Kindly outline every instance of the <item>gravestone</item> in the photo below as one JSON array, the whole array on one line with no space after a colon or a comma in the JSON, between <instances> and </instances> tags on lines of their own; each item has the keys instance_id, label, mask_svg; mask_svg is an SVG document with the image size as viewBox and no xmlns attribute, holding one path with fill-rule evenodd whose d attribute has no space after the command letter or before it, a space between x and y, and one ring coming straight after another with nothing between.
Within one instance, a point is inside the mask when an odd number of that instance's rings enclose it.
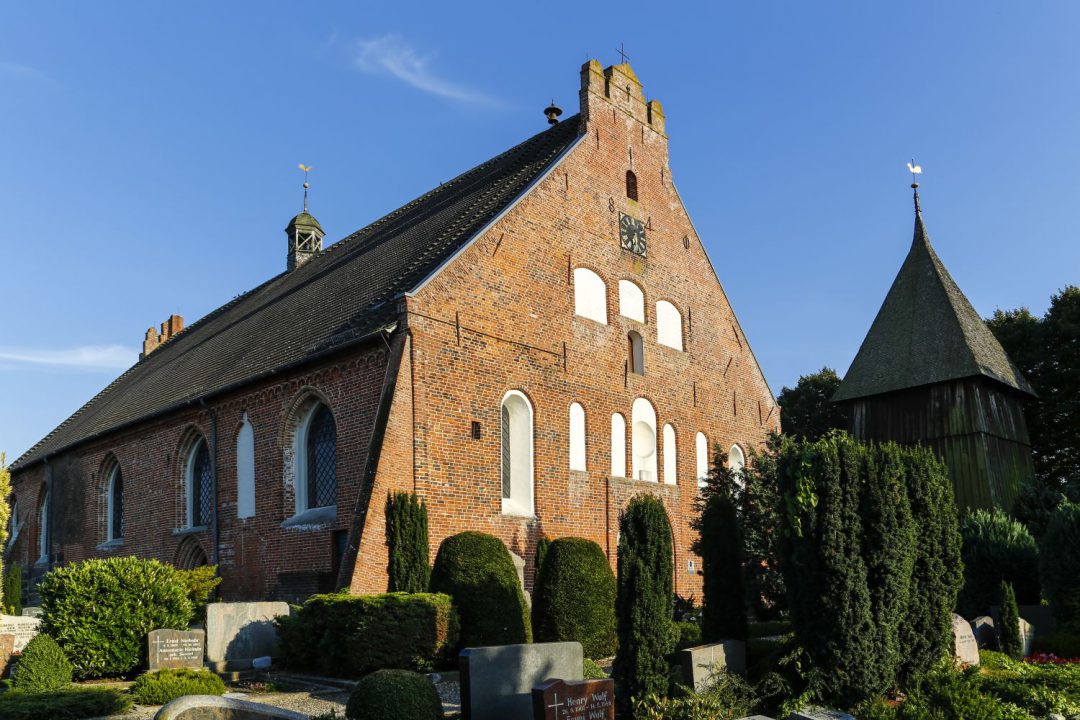
<instances>
[{"instance_id":1,"label":"gravestone","mask_svg":"<svg viewBox=\"0 0 1080 720\"><path fill-rule=\"evenodd\" d=\"M685 682L699 692L704 691L711 683L713 675L725 671L740 674L745 672L745 663L746 651L744 642L737 640L721 640L720 642L684 649L679 654Z\"/></svg>"},{"instance_id":2,"label":"gravestone","mask_svg":"<svg viewBox=\"0 0 1080 720\"><path fill-rule=\"evenodd\" d=\"M1034 631L1039 634L1049 634L1055 632L1057 628L1057 622L1053 615L1052 606L1048 605L1019 605L1018 608L1020 617L1026 620L1034 627ZM1000 606L990 606L990 615L996 622L1000 621Z\"/></svg>"},{"instance_id":3,"label":"gravestone","mask_svg":"<svg viewBox=\"0 0 1080 720\"><path fill-rule=\"evenodd\" d=\"M22 608L21 615L29 617L41 617L43 613L42 608L38 606L30 606Z\"/></svg>"},{"instance_id":4,"label":"gravestone","mask_svg":"<svg viewBox=\"0 0 1080 720\"><path fill-rule=\"evenodd\" d=\"M148 670L192 668L202 669L205 651L205 633L202 629L185 631L169 629L157 629L148 633Z\"/></svg>"},{"instance_id":5,"label":"gravestone","mask_svg":"<svg viewBox=\"0 0 1080 720\"><path fill-rule=\"evenodd\" d=\"M977 616L971 623L973 633L980 648L987 648L992 649L996 647L997 641L997 632L993 618L989 616Z\"/></svg>"},{"instance_id":6,"label":"gravestone","mask_svg":"<svg viewBox=\"0 0 1080 720\"><path fill-rule=\"evenodd\" d=\"M789 716L789 720L857 720L851 715L840 711L814 706L807 706L793 713Z\"/></svg>"},{"instance_id":7,"label":"gravestone","mask_svg":"<svg viewBox=\"0 0 1080 720\"><path fill-rule=\"evenodd\" d=\"M1035 627L1025 619L1021 617L1019 620L1019 627L1021 644L1023 655L1026 657L1031 655L1033 651L1033 645L1035 637Z\"/></svg>"},{"instance_id":8,"label":"gravestone","mask_svg":"<svg viewBox=\"0 0 1080 720\"><path fill-rule=\"evenodd\" d=\"M40 618L8 615L0 615L0 634L10 634L14 636L14 652L21 652L29 641L39 632Z\"/></svg>"},{"instance_id":9,"label":"gravestone","mask_svg":"<svg viewBox=\"0 0 1080 720\"><path fill-rule=\"evenodd\" d=\"M615 701L614 692L614 681L610 679L574 681L570 682L554 679L532 688L533 720L614 720Z\"/></svg>"},{"instance_id":10,"label":"gravestone","mask_svg":"<svg viewBox=\"0 0 1080 720\"><path fill-rule=\"evenodd\" d=\"M463 720L513 720L530 717L532 712L532 689L547 680L557 678L566 681L582 680L583 676L583 653L581 644L576 642L557 642L469 648L463 649L459 655L460 687Z\"/></svg>"},{"instance_id":11,"label":"gravestone","mask_svg":"<svg viewBox=\"0 0 1080 720\"><path fill-rule=\"evenodd\" d=\"M278 641L276 629L273 623L274 618L289 615L289 605L284 602L243 602L239 603L212 603L207 606L206 635L206 655L211 668L217 672L244 670L250 669L252 659L264 656L278 657Z\"/></svg>"},{"instance_id":12,"label":"gravestone","mask_svg":"<svg viewBox=\"0 0 1080 720\"><path fill-rule=\"evenodd\" d=\"M954 641L955 656L956 662L971 665L979 665L978 646L970 624L960 615L952 613L952 629Z\"/></svg>"},{"instance_id":13,"label":"gravestone","mask_svg":"<svg viewBox=\"0 0 1080 720\"><path fill-rule=\"evenodd\" d=\"M14 635L8 634L0 634L0 677L2 677L14 651L14 644L15 640Z\"/></svg>"}]
</instances>

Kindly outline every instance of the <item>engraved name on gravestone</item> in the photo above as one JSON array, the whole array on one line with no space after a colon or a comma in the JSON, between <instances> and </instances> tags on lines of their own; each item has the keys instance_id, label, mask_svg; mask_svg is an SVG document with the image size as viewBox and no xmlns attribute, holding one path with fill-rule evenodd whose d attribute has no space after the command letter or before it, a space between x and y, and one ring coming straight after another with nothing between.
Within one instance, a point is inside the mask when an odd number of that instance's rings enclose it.
<instances>
[{"instance_id":1,"label":"engraved name on gravestone","mask_svg":"<svg viewBox=\"0 0 1080 720\"><path fill-rule=\"evenodd\" d=\"M40 618L8 615L0 615L0 634L9 634L14 636L14 652L21 652L29 641L39 632Z\"/></svg>"},{"instance_id":2,"label":"engraved name on gravestone","mask_svg":"<svg viewBox=\"0 0 1080 720\"><path fill-rule=\"evenodd\" d=\"M533 720L614 720L615 699L614 694L614 681L610 679L599 680L567 681L552 679L532 688L533 712Z\"/></svg>"},{"instance_id":3,"label":"engraved name on gravestone","mask_svg":"<svg viewBox=\"0 0 1080 720\"><path fill-rule=\"evenodd\" d=\"M148 633L148 669L152 671L160 669L202 668L205 649L205 632L201 630L184 631L169 629L157 629Z\"/></svg>"},{"instance_id":4,"label":"engraved name on gravestone","mask_svg":"<svg viewBox=\"0 0 1080 720\"><path fill-rule=\"evenodd\" d=\"M970 624L961 616L954 613L952 617L952 629L954 641L955 658L956 662L976 666L980 664L978 645Z\"/></svg>"}]
</instances>

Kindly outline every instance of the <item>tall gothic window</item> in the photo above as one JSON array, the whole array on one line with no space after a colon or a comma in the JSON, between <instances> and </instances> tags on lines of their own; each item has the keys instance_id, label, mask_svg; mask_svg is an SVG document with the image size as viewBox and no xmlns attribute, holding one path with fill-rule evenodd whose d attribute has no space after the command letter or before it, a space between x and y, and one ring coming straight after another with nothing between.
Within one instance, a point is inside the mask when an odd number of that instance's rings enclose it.
<instances>
[{"instance_id":1,"label":"tall gothic window","mask_svg":"<svg viewBox=\"0 0 1080 720\"><path fill-rule=\"evenodd\" d=\"M247 518L255 515L255 469L254 434L252 425L245 412L236 440L237 514L238 518Z\"/></svg>"},{"instance_id":2,"label":"tall gothic window","mask_svg":"<svg viewBox=\"0 0 1080 720\"><path fill-rule=\"evenodd\" d=\"M313 410L307 425L305 437L305 486L306 509L332 506L336 504L336 423L328 408L320 403Z\"/></svg>"},{"instance_id":3,"label":"tall gothic window","mask_svg":"<svg viewBox=\"0 0 1080 720\"><path fill-rule=\"evenodd\" d=\"M626 175L626 194L629 199L636 201L638 200L638 185L635 173L631 170L627 170Z\"/></svg>"},{"instance_id":4,"label":"tall gothic window","mask_svg":"<svg viewBox=\"0 0 1080 720\"><path fill-rule=\"evenodd\" d=\"M611 420L611 476L622 478L626 477L626 427L625 418L620 413L613 413Z\"/></svg>"},{"instance_id":5,"label":"tall gothic window","mask_svg":"<svg viewBox=\"0 0 1080 720\"><path fill-rule=\"evenodd\" d=\"M736 481L740 486L744 486L745 482L743 474L743 470L745 466L745 456L739 445L733 445L729 451L727 459L728 468L732 471L735 476Z\"/></svg>"},{"instance_id":6,"label":"tall gothic window","mask_svg":"<svg viewBox=\"0 0 1080 720\"><path fill-rule=\"evenodd\" d=\"M212 466L208 446L204 438L199 438L192 447L189 456L186 472L187 499L188 509L188 527L203 527L209 525L213 510L213 479Z\"/></svg>"},{"instance_id":7,"label":"tall gothic window","mask_svg":"<svg viewBox=\"0 0 1080 720\"><path fill-rule=\"evenodd\" d=\"M50 537L49 519L50 513L50 492L46 490L42 499L39 510L38 527L39 533L38 537L39 555L39 562L45 561L49 558Z\"/></svg>"},{"instance_id":8,"label":"tall gothic window","mask_svg":"<svg viewBox=\"0 0 1080 720\"><path fill-rule=\"evenodd\" d=\"M571 404L569 412L569 470L586 471L586 427L585 412L582 406L576 402Z\"/></svg>"},{"instance_id":9,"label":"tall gothic window","mask_svg":"<svg viewBox=\"0 0 1080 720\"><path fill-rule=\"evenodd\" d=\"M631 433L632 451L632 470L634 479L654 482L658 482L657 467L657 442L656 413L651 403L644 398L637 398L632 405Z\"/></svg>"},{"instance_id":10,"label":"tall gothic window","mask_svg":"<svg viewBox=\"0 0 1080 720\"><path fill-rule=\"evenodd\" d=\"M532 516L534 511L533 496L534 449L533 444L533 412L531 404L523 393L513 390L504 395L501 407L501 464L502 512L511 515Z\"/></svg>"},{"instance_id":11,"label":"tall gothic window","mask_svg":"<svg viewBox=\"0 0 1080 720\"><path fill-rule=\"evenodd\" d=\"M635 331L628 332L628 363L630 372L640 375L645 375L644 362L643 340L641 335Z\"/></svg>"},{"instance_id":12,"label":"tall gothic window","mask_svg":"<svg viewBox=\"0 0 1080 720\"><path fill-rule=\"evenodd\" d=\"M119 465L114 465L110 474L107 490L108 494L107 540L118 540L124 538L124 492L122 472Z\"/></svg>"},{"instance_id":13,"label":"tall gothic window","mask_svg":"<svg viewBox=\"0 0 1080 720\"><path fill-rule=\"evenodd\" d=\"M673 426L666 423L663 427L663 456L664 482L667 484L677 484L677 454L676 435Z\"/></svg>"},{"instance_id":14,"label":"tall gothic window","mask_svg":"<svg viewBox=\"0 0 1080 720\"><path fill-rule=\"evenodd\" d=\"M705 433L697 432L695 439L696 471L699 487L704 487L707 483L709 472L708 442Z\"/></svg>"}]
</instances>

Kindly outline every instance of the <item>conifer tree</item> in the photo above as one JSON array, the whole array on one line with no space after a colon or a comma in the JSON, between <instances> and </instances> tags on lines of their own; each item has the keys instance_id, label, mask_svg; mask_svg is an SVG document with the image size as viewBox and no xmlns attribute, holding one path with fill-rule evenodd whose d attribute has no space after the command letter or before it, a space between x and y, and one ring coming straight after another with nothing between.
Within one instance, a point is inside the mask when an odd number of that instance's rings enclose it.
<instances>
[{"instance_id":1,"label":"conifer tree","mask_svg":"<svg viewBox=\"0 0 1080 720\"><path fill-rule=\"evenodd\" d=\"M1001 627L999 631L1000 651L1015 660L1020 660L1023 656L1023 646L1020 634L1020 619L1015 594L1012 585L1002 580L1000 592L1000 615Z\"/></svg>"},{"instance_id":2,"label":"conifer tree","mask_svg":"<svg viewBox=\"0 0 1080 720\"><path fill-rule=\"evenodd\" d=\"M552 543L552 540L546 536L542 536L538 541L535 553L535 578L539 578L542 566L546 557L548 551Z\"/></svg>"},{"instance_id":3,"label":"conifer tree","mask_svg":"<svg viewBox=\"0 0 1080 720\"><path fill-rule=\"evenodd\" d=\"M663 695L668 689L667 656L674 650L675 638L672 630L674 605L672 532L663 503L653 495L643 494L631 499L620 518L616 606L618 646L613 668L618 706L622 715L632 718L631 699L653 694Z\"/></svg>"},{"instance_id":4,"label":"conifer tree","mask_svg":"<svg viewBox=\"0 0 1080 720\"><path fill-rule=\"evenodd\" d=\"M413 593L427 592L430 576L428 541L428 519L426 503L414 494L405 492L392 492L388 497L386 507L386 540L389 551L388 570L390 592L401 591Z\"/></svg>"},{"instance_id":5,"label":"conifer tree","mask_svg":"<svg viewBox=\"0 0 1080 720\"><path fill-rule=\"evenodd\" d=\"M6 457L4 453L0 453L0 550L6 549L9 531L9 521L11 509L7 499L11 495L10 475L6 463ZM0 588L0 608L17 603L19 598L11 599L2 596L6 588ZM5 578L3 571L2 558L0 558L0 578Z\"/></svg>"}]
</instances>

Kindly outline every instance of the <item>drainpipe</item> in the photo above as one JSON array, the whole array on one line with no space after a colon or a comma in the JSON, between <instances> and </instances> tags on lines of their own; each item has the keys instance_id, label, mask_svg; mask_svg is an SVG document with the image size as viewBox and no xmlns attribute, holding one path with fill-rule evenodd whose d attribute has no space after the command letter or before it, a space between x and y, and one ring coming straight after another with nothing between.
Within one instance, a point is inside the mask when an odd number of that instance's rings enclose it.
<instances>
[{"instance_id":1,"label":"drainpipe","mask_svg":"<svg viewBox=\"0 0 1080 720\"><path fill-rule=\"evenodd\" d=\"M205 398L200 400L200 405L210 414L211 426L210 453L211 457L211 478L213 502L211 520L211 536L212 540L211 557L211 563L215 566L219 565L219 530L218 507L219 498L218 485L218 459L217 442L218 438L217 427L217 414L206 402Z\"/></svg>"}]
</instances>

